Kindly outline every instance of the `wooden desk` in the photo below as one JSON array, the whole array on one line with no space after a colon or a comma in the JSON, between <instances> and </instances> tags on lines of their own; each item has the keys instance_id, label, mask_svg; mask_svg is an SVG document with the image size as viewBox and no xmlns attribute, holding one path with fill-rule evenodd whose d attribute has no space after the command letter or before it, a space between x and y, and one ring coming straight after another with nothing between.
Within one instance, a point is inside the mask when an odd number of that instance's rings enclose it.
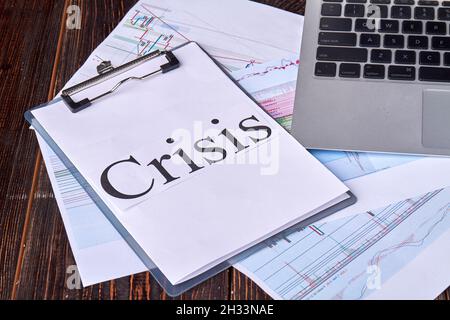
<instances>
[{"instance_id":1,"label":"wooden desk","mask_svg":"<svg viewBox=\"0 0 450 320\"><path fill-rule=\"evenodd\" d=\"M23 113L28 107L45 102L53 97L87 58L91 51L109 34L135 2L135 0L47 0L1 0L0 5L0 109L0 169L0 299L168 299L166 295L148 273L141 274L79 290L67 290L66 285L66 267L75 264L45 168L41 158L35 136L23 119ZM230 269L183 295L181 299L269 299L267 295L248 279L235 270ZM71 3L80 6L84 15L81 30L66 30L65 10ZM303 14L305 0L266 0L261 2L294 12ZM449 299L449 290L439 298Z\"/></svg>"}]
</instances>

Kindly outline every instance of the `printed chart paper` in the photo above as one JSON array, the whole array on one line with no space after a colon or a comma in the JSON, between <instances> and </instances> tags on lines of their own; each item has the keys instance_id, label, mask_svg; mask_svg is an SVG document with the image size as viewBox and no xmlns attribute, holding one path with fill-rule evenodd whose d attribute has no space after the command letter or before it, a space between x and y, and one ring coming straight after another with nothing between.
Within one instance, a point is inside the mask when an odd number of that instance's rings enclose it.
<instances>
[{"instance_id":1,"label":"printed chart paper","mask_svg":"<svg viewBox=\"0 0 450 320\"><path fill-rule=\"evenodd\" d=\"M267 244L266 248L234 266L250 277L275 299L343 299L348 300L369 298L376 293L379 298L383 298L382 292L384 284L398 273L436 241L450 230L450 188L435 191L412 199L408 199L386 207L342 219L315 224ZM449 251L448 244L441 241L441 249L443 256ZM429 286L419 279L420 272L410 281L420 281L423 287ZM384 294L392 297L394 292L388 292ZM432 299L436 296L427 296L426 299Z\"/></svg>"}]
</instances>

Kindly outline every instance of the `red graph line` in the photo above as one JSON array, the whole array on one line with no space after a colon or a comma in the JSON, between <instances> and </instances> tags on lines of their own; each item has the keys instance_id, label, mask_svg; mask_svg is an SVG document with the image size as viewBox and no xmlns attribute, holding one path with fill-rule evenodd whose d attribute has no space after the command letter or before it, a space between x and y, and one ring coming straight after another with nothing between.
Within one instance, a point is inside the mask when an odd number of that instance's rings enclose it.
<instances>
[{"instance_id":1,"label":"red graph line","mask_svg":"<svg viewBox=\"0 0 450 320\"><path fill-rule=\"evenodd\" d=\"M213 55L213 57L223 59L225 59L237 61L249 63L259 63L261 62L257 62L254 60L249 60L236 58L223 56L215 55Z\"/></svg>"},{"instance_id":2,"label":"red graph line","mask_svg":"<svg viewBox=\"0 0 450 320\"><path fill-rule=\"evenodd\" d=\"M281 65L277 66L273 66L267 67L264 71L251 73L245 75L241 78L237 80L238 82L243 80L257 76L263 76L273 71L280 70L285 70L289 68L289 67L296 66L300 64L300 60L295 60L297 61L288 61L287 63L283 63L286 61L282 61Z\"/></svg>"},{"instance_id":3,"label":"red graph line","mask_svg":"<svg viewBox=\"0 0 450 320\"><path fill-rule=\"evenodd\" d=\"M176 30L177 29L171 26L171 25L167 23L159 17L153 13L150 9L147 8L145 4L141 4L142 8L148 12L154 17L160 21L164 24L170 27L173 31L179 35L187 41L191 41L191 40Z\"/></svg>"},{"instance_id":4,"label":"red graph line","mask_svg":"<svg viewBox=\"0 0 450 320\"><path fill-rule=\"evenodd\" d=\"M159 17L148 8L147 9L146 4L141 4L142 8L152 15L153 17L157 19L162 23L166 25L177 34L187 41L191 41L190 39L181 33L174 27L168 23L163 20L163 19ZM237 58L221 56L213 55L211 55L215 58L232 60L237 61L245 62L249 64L260 63L253 60L246 60Z\"/></svg>"}]
</instances>

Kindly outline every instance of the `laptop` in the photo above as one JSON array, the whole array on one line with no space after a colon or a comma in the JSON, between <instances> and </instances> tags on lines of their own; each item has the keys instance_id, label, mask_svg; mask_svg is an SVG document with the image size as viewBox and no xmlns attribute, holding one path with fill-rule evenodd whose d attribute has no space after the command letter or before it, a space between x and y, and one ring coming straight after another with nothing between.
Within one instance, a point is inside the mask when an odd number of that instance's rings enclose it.
<instances>
[{"instance_id":1,"label":"laptop","mask_svg":"<svg viewBox=\"0 0 450 320\"><path fill-rule=\"evenodd\" d=\"M379 152L450 156L450 1L410 0L308 0L305 17L305 24L293 125L293 134L306 148L315 149Z\"/></svg>"}]
</instances>

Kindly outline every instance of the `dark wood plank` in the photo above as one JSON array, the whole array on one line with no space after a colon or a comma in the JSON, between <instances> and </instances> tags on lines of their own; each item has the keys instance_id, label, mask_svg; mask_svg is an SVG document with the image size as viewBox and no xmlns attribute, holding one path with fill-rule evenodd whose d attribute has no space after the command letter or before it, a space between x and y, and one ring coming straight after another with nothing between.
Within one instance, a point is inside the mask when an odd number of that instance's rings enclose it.
<instances>
[{"instance_id":1,"label":"dark wood plank","mask_svg":"<svg viewBox=\"0 0 450 320\"><path fill-rule=\"evenodd\" d=\"M251 0L253 1L264 4L295 13L304 15L306 0Z\"/></svg>"},{"instance_id":2,"label":"dark wood plank","mask_svg":"<svg viewBox=\"0 0 450 320\"><path fill-rule=\"evenodd\" d=\"M447 289L447 290L440 295L437 299L438 300L450 300L450 288Z\"/></svg>"},{"instance_id":3,"label":"dark wood plank","mask_svg":"<svg viewBox=\"0 0 450 320\"><path fill-rule=\"evenodd\" d=\"M164 292L148 273L133 276L106 283L81 290L68 290L66 286L66 271L67 267L75 264L52 191L50 183L42 163L39 169L39 181L34 192L34 199L30 217L30 224L20 277L20 283L17 287L16 298L21 299L162 299L169 299ZM111 2L102 0L94 1L83 0L70 2L80 6L83 17L81 30L65 30L56 82L56 91L60 90L66 82L81 65L95 48L112 30L136 1L131 0ZM228 295L228 287L229 281L228 272L224 272L180 297L180 299L226 299Z\"/></svg>"},{"instance_id":4,"label":"dark wood plank","mask_svg":"<svg viewBox=\"0 0 450 320\"><path fill-rule=\"evenodd\" d=\"M33 181L36 157L38 150L34 137L23 119L23 113L31 105L35 105L46 101L49 93L53 67L53 63L57 50L59 29L64 3L58 0L44 2L40 0L5 0L0 2L0 79L0 199L0 298L6 299L11 297L16 272L17 262L20 256L22 239L27 227L27 209L29 205L29 196Z\"/></svg>"},{"instance_id":5,"label":"dark wood plank","mask_svg":"<svg viewBox=\"0 0 450 320\"><path fill-rule=\"evenodd\" d=\"M271 297L266 293L256 284L250 279L235 269L233 269L232 277L231 292L231 300L271 300Z\"/></svg>"}]
</instances>

